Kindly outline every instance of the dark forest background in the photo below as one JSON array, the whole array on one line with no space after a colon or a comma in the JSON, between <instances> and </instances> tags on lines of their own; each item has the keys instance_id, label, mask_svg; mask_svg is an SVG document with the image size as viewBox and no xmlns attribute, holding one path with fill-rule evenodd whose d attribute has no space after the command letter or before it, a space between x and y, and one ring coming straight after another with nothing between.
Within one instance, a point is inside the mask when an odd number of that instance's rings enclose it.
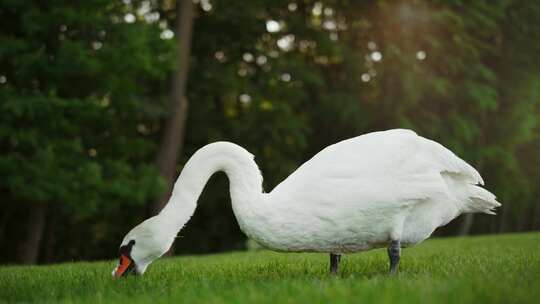
<instances>
[{"instance_id":1,"label":"dark forest background","mask_svg":"<svg viewBox=\"0 0 540 304\"><path fill-rule=\"evenodd\" d=\"M437 231L437 235L502 233L540 229L540 1L498 0L317 1L301 0L261 0L239 1L213 0L172 0L76 1L0 0L0 263L46 263L73 260L114 258L124 234L163 205L172 181L192 153L207 143L223 139L242 145L256 156L268 191L326 145L371 131L402 127L438 141L475 166L483 174L487 188L498 196L503 205L496 216L463 216ZM194 216L175 244L175 254L211 252L246 248L246 240L234 220L225 175L217 175L207 185Z\"/></svg>"}]
</instances>

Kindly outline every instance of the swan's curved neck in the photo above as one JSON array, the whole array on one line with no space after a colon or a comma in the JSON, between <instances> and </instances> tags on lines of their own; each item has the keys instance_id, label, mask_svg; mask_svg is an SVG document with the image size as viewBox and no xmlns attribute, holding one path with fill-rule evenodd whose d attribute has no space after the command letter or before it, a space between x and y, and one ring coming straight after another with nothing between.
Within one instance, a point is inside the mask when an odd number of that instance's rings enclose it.
<instances>
[{"instance_id":1,"label":"swan's curved neck","mask_svg":"<svg viewBox=\"0 0 540 304\"><path fill-rule=\"evenodd\" d=\"M242 227L242 218L249 216L253 205L260 201L263 195L262 178L258 167L253 159L253 155L238 145L227 142L218 142L207 145L196 152L187 162L175 184L169 201L158 216L164 220L172 233L176 234L187 222L193 214L197 205L197 201L209 178L218 171L224 171L229 179L231 199L234 213Z\"/></svg>"}]
</instances>

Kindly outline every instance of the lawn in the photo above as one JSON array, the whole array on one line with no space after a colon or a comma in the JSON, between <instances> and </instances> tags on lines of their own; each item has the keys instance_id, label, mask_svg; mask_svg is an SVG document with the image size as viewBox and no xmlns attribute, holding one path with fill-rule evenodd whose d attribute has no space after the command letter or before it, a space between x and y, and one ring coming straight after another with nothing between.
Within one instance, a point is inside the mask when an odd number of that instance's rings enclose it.
<instances>
[{"instance_id":1,"label":"lawn","mask_svg":"<svg viewBox=\"0 0 540 304\"><path fill-rule=\"evenodd\" d=\"M59 265L26 267L22 266L0 266L0 301L15 302L65 302L82 303L111 302L134 303L276 303L420 303L539 303L540 295L540 233L527 233L477 237L432 239L413 248L403 249L399 275L389 277L386 250L382 249L346 256L342 259L340 276L334 278L328 274L328 256L324 254L291 254L263 251L180 257L161 259L151 265L144 276L115 280L111 279L111 271L117 261L68 263Z\"/></svg>"}]
</instances>

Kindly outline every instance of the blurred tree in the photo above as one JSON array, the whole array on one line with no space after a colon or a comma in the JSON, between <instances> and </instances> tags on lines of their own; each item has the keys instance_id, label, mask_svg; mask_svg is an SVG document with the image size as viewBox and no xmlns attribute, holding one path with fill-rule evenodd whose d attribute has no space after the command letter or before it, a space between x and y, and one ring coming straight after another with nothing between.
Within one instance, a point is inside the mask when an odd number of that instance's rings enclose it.
<instances>
[{"instance_id":1,"label":"blurred tree","mask_svg":"<svg viewBox=\"0 0 540 304\"><path fill-rule=\"evenodd\" d=\"M178 154L182 152L182 148L184 144L185 130L185 122L188 109L188 100L186 97L186 89L188 77L192 30L194 20L195 9L192 0L178 0L176 3L176 20L175 20L177 52L177 62L179 66L173 74L169 96L170 100L169 113L163 134L163 139L157 157L157 167L166 184L166 190L163 196L158 197L156 201L152 203L151 210L152 215L158 213L163 207L167 203L169 194L172 190L173 185L176 178L176 170L178 158Z\"/></svg>"},{"instance_id":2,"label":"blurred tree","mask_svg":"<svg viewBox=\"0 0 540 304\"><path fill-rule=\"evenodd\" d=\"M498 194L503 202L515 199L531 202L527 189L531 184L522 173L525 168L517 166L517 151L533 139L534 129L537 124L538 94L537 80L538 74L537 45L528 47L517 42L530 43L538 33L538 9L516 1L478 1L466 4L459 1L380 1L353 3L346 1L305 1L297 5L299 14L289 14L283 22L291 29L295 23L305 30L292 31L295 38L293 52L303 53L315 68L309 73L310 79L323 79L304 86L310 97L309 105L313 138L309 140L312 154L327 145L344 138L369 131L400 127L412 128L423 135L443 143L483 172L488 182L488 187ZM506 209L519 213L519 207L506 204L499 217L503 221L494 228L485 221L473 226L472 216L466 217L461 228L461 233L468 233L473 227L475 232L491 232L505 229ZM513 186L507 185L510 177Z\"/></svg>"},{"instance_id":3,"label":"blurred tree","mask_svg":"<svg viewBox=\"0 0 540 304\"><path fill-rule=\"evenodd\" d=\"M58 220L64 225L104 215L100 213L113 203L119 210L142 204L163 190L154 166L150 162L156 150L152 136L161 112L160 93L173 58L172 45L160 39L160 31L156 24L141 22L131 7L123 3L97 0L78 3L67 1L3 1L0 12L0 72L2 80L0 86L0 105L2 118L0 122L0 171L2 176L0 187L4 202L10 202L8 209L16 209L9 225L17 227L21 235L3 235L2 248L21 240L19 257L21 262L34 263L38 259L47 218ZM74 233L87 227L61 233Z\"/></svg>"},{"instance_id":4,"label":"blurred tree","mask_svg":"<svg viewBox=\"0 0 540 304\"><path fill-rule=\"evenodd\" d=\"M63 1L43 2L3 1L0 12L0 105L3 114L0 123L0 171L4 177L0 184L4 212L0 217L0 246L5 249L17 239L16 235L30 231L22 243L28 249L45 237L45 255L62 259L111 257L123 234L146 216L141 204L151 204L166 188L155 167L155 157L171 179L197 149L214 140L234 141L254 153L265 177L264 187L268 191L326 145L367 132L398 127L411 128L429 138L437 140L480 169L489 189L498 195L504 206L498 217L476 216L444 228L440 234L477 233L538 229L540 221L538 154L540 102L540 38L540 4L513 0L463 2L455 0L369 1L323 0L255 1L193 0L196 19L189 61L190 71L185 94L192 103L185 114L180 106L176 128L167 127L167 120L173 112L165 101L169 83L176 83L174 73L185 73L188 66L178 56L187 56L188 42L175 43L170 25L177 26L176 0L88 1L81 5ZM200 199L200 206L176 245L177 252L204 252L244 248L244 238L234 220L224 175L213 177ZM177 162L162 156L165 150L179 153ZM176 39L188 39L186 35L177 29ZM159 146L164 137L175 143ZM186 118L185 132L180 127Z\"/></svg>"},{"instance_id":5,"label":"blurred tree","mask_svg":"<svg viewBox=\"0 0 540 304\"><path fill-rule=\"evenodd\" d=\"M210 3L201 1L198 6L198 17L194 28L191 66L187 93L188 99L194 102L189 109L186 128L186 145L179 163L179 169L196 150L210 142L224 140L235 142L245 147L255 155L265 177L265 188L269 190L296 168L302 156L301 152L306 144L305 138L306 124L297 107L298 92L295 87L279 79L285 71L283 67L271 68L279 59L270 56L265 46L261 45L261 38L267 33L265 23L272 5L265 1L252 1L245 3L228 2L224 1ZM245 239L234 219L224 175L218 175L211 180L199 201L199 207L187 227L181 232L182 238L177 241L176 252L206 252L220 250L245 248Z\"/></svg>"}]
</instances>

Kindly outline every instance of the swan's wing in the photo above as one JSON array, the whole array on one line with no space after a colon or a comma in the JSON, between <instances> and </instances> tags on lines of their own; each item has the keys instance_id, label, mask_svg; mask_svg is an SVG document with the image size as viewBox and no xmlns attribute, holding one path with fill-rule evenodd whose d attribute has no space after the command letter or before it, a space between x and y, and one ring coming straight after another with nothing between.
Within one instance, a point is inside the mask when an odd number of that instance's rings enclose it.
<instances>
[{"instance_id":1,"label":"swan's wing","mask_svg":"<svg viewBox=\"0 0 540 304\"><path fill-rule=\"evenodd\" d=\"M466 183L475 185L477 184L484 185L484 182L478 171L469 164L457 156L451 151L440 144L434 141L419 136L420 140L419 144L420 144L423 152L422 157L429 158L434 167L441 173L451 173L456 175Z\"/></svg>"},{"instance_id":2,"label":"swan's wing","mask_svg":"<svg viewBox=\"0 0 540 304\"><path fill-rule=\"evenodd\" d=\"M353 204L357 206L361 204L364 208L403 205L432 197L440 197L448 194L446 184L441 176L441 172L450 172L463 177L467 182L474 183L482 182L480 176L476 170L438 143L422 138L412 131L398 129L371 133L343 141L326 148L305 163L271 192L277 201L288 202L305 206L316 207L313 205L329 206Z\"/></svg>"}]
</instances>

